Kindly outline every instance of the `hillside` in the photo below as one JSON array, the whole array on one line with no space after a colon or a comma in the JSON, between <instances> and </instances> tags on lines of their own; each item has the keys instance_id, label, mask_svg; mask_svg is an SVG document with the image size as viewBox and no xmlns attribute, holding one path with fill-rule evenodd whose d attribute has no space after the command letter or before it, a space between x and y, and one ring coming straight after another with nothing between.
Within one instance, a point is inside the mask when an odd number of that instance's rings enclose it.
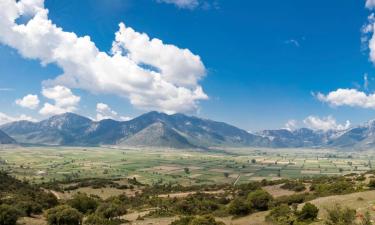
<instances>
[{"instance_id":1,"label":"hillside","mask_svg":"<svg viewBox=\"0 0 375 225\"><path fill-rule=\"evenodd\" d=\"M226 146L268 146L268 139L255 135L249 133L233 126L224 123L192 117L181 114L168 115L163 113L154 112L150 112L129 121L120 121L110 120L94 121L76 114L70 113L54 116L46 120L39 122L20 121L3 125L0 127L19 143L29 144L52 145L85 146L110 145L118 145L151 146L176 148L197 147Z\"/></svg>"},{"instance_id":2,"label":"hillside","mask_svg":"<svg viewBox=\"0 0 375 225\"><path fill-rule=\"evenodd\" d=\"M16 142L15 140L2 131L0 129L0 144L15 144Z\"/></svg>"}]
</instances>

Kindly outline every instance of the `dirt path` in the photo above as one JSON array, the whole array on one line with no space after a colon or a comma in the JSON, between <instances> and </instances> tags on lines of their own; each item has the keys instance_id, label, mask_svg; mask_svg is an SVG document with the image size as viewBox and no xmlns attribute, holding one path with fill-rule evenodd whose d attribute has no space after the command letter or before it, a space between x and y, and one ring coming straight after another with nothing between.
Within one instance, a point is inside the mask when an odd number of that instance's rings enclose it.
<instances>
[{"instance_id":1,"label":"dirt path","mask_svg":"<svg viewBox=\"0 0 375 225\"><path fill-rule=\"evenodd\" d=\"M240 175L239 174L237 178L233 184L233 186L235 186L239 180L241 176L242 175Z\"/></svg>"}]
</instances>

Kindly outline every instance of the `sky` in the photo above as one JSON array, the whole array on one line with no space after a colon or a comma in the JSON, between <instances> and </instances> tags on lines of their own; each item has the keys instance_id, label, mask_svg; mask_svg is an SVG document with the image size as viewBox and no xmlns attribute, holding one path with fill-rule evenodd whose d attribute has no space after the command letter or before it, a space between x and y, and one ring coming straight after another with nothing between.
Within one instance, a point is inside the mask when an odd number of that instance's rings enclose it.
<instances>
[{"instance_id":1,"label":"sky","mask_svg":"<svg viewBox=\"0 0 375 225\"><path fill-rule=\"evenodd\" d=\"M295 129L301 127L323 130L340 130L359 125L375 118L375 38L373 38L375 1L337 0L296 1L292 0L246 1L232 0L46 0L0 0L0 21L0 124L21 119L36 121L66 112L73 112L98 120L109 118L120 120L128 120L146 112L154 110L171 114L179 112L229 123L252 132L267 129Z\"/></svg>"}]
</instances>

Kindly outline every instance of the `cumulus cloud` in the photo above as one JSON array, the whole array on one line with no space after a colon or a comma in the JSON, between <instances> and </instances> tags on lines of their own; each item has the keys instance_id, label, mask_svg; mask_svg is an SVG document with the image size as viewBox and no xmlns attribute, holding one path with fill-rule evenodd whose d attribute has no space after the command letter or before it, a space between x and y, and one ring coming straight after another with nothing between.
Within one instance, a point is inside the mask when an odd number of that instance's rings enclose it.
<instances>
[{"instance_id":1,"label":"cumulus cloud","mask_svg":"<svg viewBox=\"0 0 375 225\"><path fill-rule=\"evenodd\" d=\"M289 120L288 120L285 125L284 128L285 129L290 131L295 130L298 126L298 121L293 119Z\"/></svg>"},{"instance_id":2,"label":"cumulus cloud","mask_svg":"<svg viewBox=\"0 0 375 225\"><path fill-rule=\"evenodd\" d=\"M350 121L347 120L345 124L338 124L335 119L331 116L320 118L316 116L308 116L307 118L303 120L304 123L308 128L316 130L321 130L325 131L332 130L345 130L349 128L350 128L351 124Z\"/></svg>"},{"instance_id":3,"label":"cumulus cloud","mask_svg":"<svg viewBox=\"0 0 375 225\"><path fill-rule=\"evenodd\" d=\"M178 8L182 8L193 9L199 6L199 1L197 0L157 0L157 2L162 3L173 4L177 6Z\"/></svg>"},{"instance_id":4,"label":"cumulus cloud","mask_svg":"<svg viewBox=\"0 0 375 225\"><path fill-rule=\"evenodd\" d=\"M370 108L375 109L375 93L371 94L366 94L365 92L359 91L355 89L338 89L334 91L331 92L326 95L319 93L316 95L317 99L323 102L325 102L333 106L349 106L353 107Z\"/></svg>"},{"instance_id":5,"label":"cumulus cloud","mask_svg":"<svg viewBox=\"0 0 375 225\"><path fill-rule=\"evenodd\" d=\"M102 103L98 103L96 107L96 113L97 111L96 120L98 121L106 119L111 119L125 121L131 120L131 118L129 117L123 116L119 116L119 114L115 111L110 108L107 104Z\"/></svg>"},{"instance_id":6,"label":"cumulus cloud","mask_svg":"<svg viewBox=\"0 0 375 225\"><path fill-rule=\"evenodd\" d=\"M31 117L26 115L14 116L10 116L4 113L0 112L0 125L1 125L12 122L24 120L35 122L36 120Z\"/></svg>"},{"instance_id":7,"label":"cumulus cloud","mask_svg":"<svg viewBox=\"0 0 375 225\"><path fill-rule=\"evenodd\" d=\"M43 96L47 98L48 99L53 100L53 104L49 103L45 103L42 109L40 109L39 113L43 115L53 115L60 114L68 112L73 112L77 110L77 106L80 101L80 97L73 94L72 91L68 88L61 86L54 86L56 87L47 88L43 88L42 92Z\"/></svg>"},{"instance_id":8,"label":"cumulus cloud","mask_svg":"<svg viewBox=\"0 0 375 225\"><path fill-rule=\"evenodd\" d=\"M34 95L30 94L28 95L27 95L21 99L18 99L14 102L18 105L22 107L32 109L36 109L39 105L40 101L37 95Z\"/></svg>"},{"instance_id":9,"label":"cumulus cloud","mask_svg":"<svg viewBox=\"0 0 375 225\"><path fill-rule=\"evenodd\" d=\"M197 110L199 101L209 99L198 82L206 75L206 69L199 56L195 55L188 49L181 49L173 45L166 44L157 38L152 39L146 34L139 33L121 23L113 43L112 54L100 51L88 36L78 37L75 33L67 32L53 23L48 17L48 10L44 8L44 0L38 0L32 1L28 0L0 0L0 42L14 48L25 58L38 59L44 65L54 63L63 70L63 74L52 80L45 81L43 85L47 87L60 85L70 88L80 88L95 93L114 94L129 99L134 106L142 109L163 111L168 113L181 112L191 112ZM30 18L26 24L17 24L17 19L23 16Z\"/></svg>"}]
</instances>

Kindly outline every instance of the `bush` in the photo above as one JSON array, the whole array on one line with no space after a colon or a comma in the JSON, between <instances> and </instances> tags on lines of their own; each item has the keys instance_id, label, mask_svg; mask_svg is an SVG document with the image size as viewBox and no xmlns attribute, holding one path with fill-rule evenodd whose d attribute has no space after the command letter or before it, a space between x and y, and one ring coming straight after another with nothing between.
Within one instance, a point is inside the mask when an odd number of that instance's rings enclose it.
<instances>
[{"instance_id":1,"label":"bush","mask_svg":"<svg viewBox=\"0 0 375 225\"><path fill-rule=\"evenodd\" d=\"M79 211L67 205L63 205L47 210L46 215L47 221L49 225L81 225L83 216L82 215Z\"/></svg>"},{"instance_id":2,"label":"bush","mask_svg":"<svg viewBox=\"0 0 375 225\"><path fill-rule=\"evenodd\" d=\"M38 214L42 213L42 206L35 202L29 201L21 201L16 204L16 208L25 216L31 216L33 214Z\"/></svg>"},{"instance_id":3,"label":"bush","mask_svg":"<svg viewBox=\"0 0 375 225\"><path fill-rule=\"evenodd\" d=\"M249 193L248 197L248 201L251 206L256 209L259 210L263 211L268 210L270 203L273 199L273 197L267 192L261 189L260 189L253 192Z\"/></svg>"},{"instance_id":4,"label":"bush","mask_svg":"<svg viewBox=\"0 0 375 225\"><path fill-rule=\"evenodd\" d=\"M110 221L96 214L92 214L88 216L84 223L86 225L109 225L110 223Z\"/></svg>"},{"instance_id":5,"label":"bush","mask_svg":"<svg viewBox=\"0 0 375 225\"><path fill-rule=\"evenodd\" d=\"M282 185L281 188L284 189L290 190L294 191L299 192L306 190L306 189L305 185L301 182L297 181L288 181Z\"/></svg>"},{"instance_id":6,"label":"bush","mask_svg":"<svg viewBox=\"0 0 375 225\"><path fill-rule=\"evenodd\" d=\"M16 223L18 219L20 216L20 214L18 210L11 206L3 204L4 205L0 205L0 224L3 225L16 225Z\"/></svg>"},{"instance_id":7,"label":"bush","mask_svg":"<svg viewBox=\"0 0 375 225\"><path fill-rule=\"evenodd\" d=\"M97 208L96 213L97 214L102 217L108 219L112 219L123 215L126 214L127 210L121 205L117 203L103 203Z\"/></svg>"},{"instance_id":8,"label":"bush","mask_svg":"<svg viewBox=\"0 0 375 225\"><path fill-rule=\"evenodd\" d=\"M296 217L295 215L289 206L285 204L282 204L272 209L270 213L267 215L266 220L272 223L273 224L283 225L287 225L294 224L295 220L296 222Z\"/></svg>"},{"instance_id":9,"label":"bush","mask_svg":"<svg viewBox=\"0 0 375 225\"><path fill-rule=\"evenodd\" d=\"M342 208L338 205L337 205L331 209L328 209L327 211L328 215L326 221L325 220L325 225L354 225L356 210L351 209L347 207L346 208Z\"/></svg>"},{"instance_id":10,"label":"bush","mask_svg":"<svg viewBox=\"0 0 375 225\"><path fill-rule=\"evenodd\" d=\"M368 187L372 189L375 189L375 179L371 179L369 182Z\"/></svg>"},{"instance_id":11,"label":"bush","mask_svg":"<svg viewBox=\"0 0 375 225\"><path fill-rule=\"evenodd\" d=\"M88 194L79 193L75 195L74 194L73 199L72 199L68 201L68 204L72 207L85 214L95 212L98 206L98 200L88 196L86 195Z\"/></svg>"},{"instance_id":12,"label":"bush","mask_svg":"<svg viewBox=\"0 0 375 225\"><path fill-rule=\"evenodd\" d=\"M237 198L236 198L229 204L228 208L228 212L232 215L241 216L246 215L250 213L251 209L248 203L247 204L244 200Z\"/></svg>"},{"instance_id":13,"label":"bush","mask_svg":"<svg viewBox=\"0 0 375 225\"><path fill-rule=\"evenodd\" d=\"M171 225L225 225L225 224L221 222L217 222L213 216L209 215L204 215L206 216L190 217L183 217L171 223Z\"/></svg>"},{"instance_id":14,"label":"bush","mask_svg":"<svg viewBox=\"0 0 375 225\"><path fill-rule=\"evenodd\" d=\"M298 213L298 219L301 221L312 221L316 220L316 219L318 215L319 209L314 205L310 203L306 203L303 207L301 211L299 212Z\"/></svg>"}]
</instances>

